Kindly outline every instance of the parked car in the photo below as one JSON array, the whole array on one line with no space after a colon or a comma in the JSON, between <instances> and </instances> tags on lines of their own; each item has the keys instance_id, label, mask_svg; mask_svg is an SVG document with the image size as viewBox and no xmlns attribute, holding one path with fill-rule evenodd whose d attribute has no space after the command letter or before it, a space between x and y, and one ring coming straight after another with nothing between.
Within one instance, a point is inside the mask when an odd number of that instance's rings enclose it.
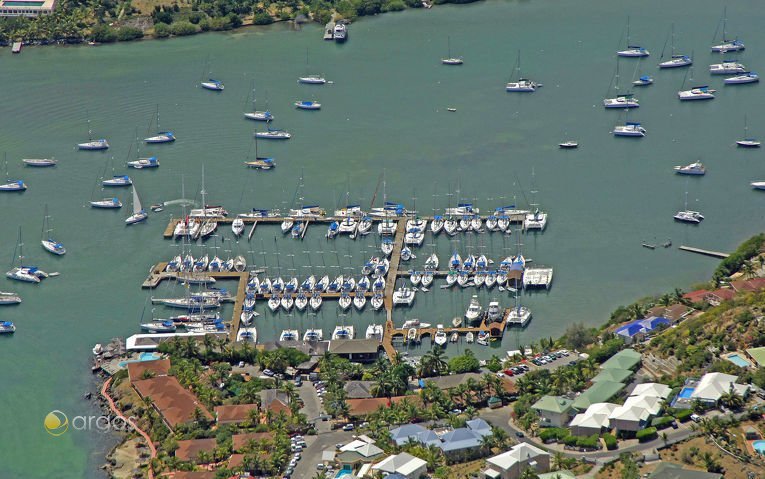
<instances>
[{"instance_id":1,"label":"parked car","mask_svg":"<svg viewBox=\"0 0 765 479\"><path fill-rule=\"evenodd\" d=\"M691 414L690 417L691 420L698 423L699 422L701 421L701 416L700 416L697 414Z\"/></svg>"},{"instance_id":2,"label":"parked car","mask_svg":"<svg viewBox=\"0 0 765 479\"><path fill-rule=\"evenodd\" d=\"M344 425L342 429L344 431L353 431L354 429L354 425L351 423Z\"/></svg>"},{"instance_id":3,"label":"parked car","mask_svg":"<svg viewBox=\"0 0 765 479\"><path fill-rule=\"evenodd\" d=\"M265 369L263 372L263 374L267 376L272 377L276 374L275 373L269 369Z\"/></svg>"},{"instance_id":4,"label":"parked car","mask_svg":"<svg viewBox=\"0 0 765 479\"><path fill-rule=\"evenodd\" d=\"M245 363L244 361L240 361L238 364L238 367L241 368L245 367Z\"/></svg>"},{"instance_id":5,"label":"parked car","mask_svg":"<svg viewBox=\"0 0 765 479\"><path fill-rule=\"evenodd\" d=\"M521 438L525 437L524 433L520 431L516 431L515 433L516 437Z\"/></svg>"},{"instance_id":6,"label":"parked car","mask_svg":"<svg viewBox=\"0 0 765 479\"><path fill-rule=\"evenodd\" d=\"M325 469L325 465L323 463L319 463L318 465L317 463L316 470L319 471L323 471Z\"/></svg>"}]
</instances>

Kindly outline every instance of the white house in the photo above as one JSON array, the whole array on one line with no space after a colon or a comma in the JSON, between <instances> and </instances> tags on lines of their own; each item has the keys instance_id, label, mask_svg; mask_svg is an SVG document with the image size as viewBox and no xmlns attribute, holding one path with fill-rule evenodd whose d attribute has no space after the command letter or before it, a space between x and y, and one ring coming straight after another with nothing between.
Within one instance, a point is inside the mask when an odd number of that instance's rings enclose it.
<instances>
[{"instance_id":1,"label":"white house","mask_svg":"<svg viewBox=\"0 0 765 479\"><path fill-rule=\"evenodd\" d=\"M716 404L722 395L732 390L745 397L749 391L749 385L734 383L738 378L738 376L716 372L706 374L702 377L691 395L691 399L697 399L706 403Z\"/></svg>"},{"instance_id":2,"label":"white house","mask_svg":"<svg viewBox=\"0 0 765 479\"><path fill-rule=\"evenodd\" d=\"M650 415L655 416L659 414L662 408L662 399L657 397L643 396L630 396L624 403L624 407L636 407L644 409L648 411Z\"/></svg>"},{"instance_id":3,"label":"white house","mask_svg":"<svg viewBox=\"0 0 765 479\"><path fill-rule=\"evenodd\" d=\"M623 431L627 431L636 432L645 427L651 415L649 411L640 407L623 405L616 408L609 417L610 427L614 429L618 432Z\"/></svg>"},{"instance_id":4,"label":"white house","mask_svg":"<svg viewBox=\"0 0 765 479\"><path fill-rule=\"evenodd\" d=\"M532 468L538 472L548 472L550 465L550 455L546 452L532 445L525 443L519 443L507 451L501 454L487 459L488 468L482 472L485 479L518 479L526 468Z\"/></svg>"},{"instance_id":5,"label":"white house","mask_svg":"<svg viewBox=\"0 0 765 479\"><path fill-rule=\"evenodd\" d=\"M579 436L589 436L595 434L599 434L605 429L610 429L610 422L609 417L614 410L620 406L609 403L595 403L588 407L586 411L575 416L572 420L569 425L573 434Z\"/></svg>"},{"instance_id":6,"label":"white house","mask_svg":"<svg viewBox=\"0 0 765 479\"><path fill-rule=\"evenodd\" d=\"M372 470L390 474L399 474L409 479L418 479L426 473L427 462L419 458L413 456L407 453L401 453L396 455L392 455L384 459L378 463L372 466Z\"/></svg>"},{"instance_id":7,"label":"white house","mask_svg":"<svg viewBox=\"0 0 765 479\"><path fill-rule=\"evenodd\" d=\"M632 390L631 396L657 397L665 400L671 393L671 388L666 385L658 383L643 383L638 385Z\"/></svg>"}]
</instances>

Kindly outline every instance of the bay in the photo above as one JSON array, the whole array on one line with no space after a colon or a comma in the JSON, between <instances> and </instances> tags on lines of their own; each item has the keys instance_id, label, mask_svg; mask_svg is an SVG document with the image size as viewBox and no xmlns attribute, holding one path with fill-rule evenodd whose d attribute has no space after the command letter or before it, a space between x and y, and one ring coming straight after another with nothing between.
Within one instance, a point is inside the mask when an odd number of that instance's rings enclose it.
<instances>
[{"instance_id":1,"label":"bay","mask_svg":"<svg viewBox=\"0 0 765 479\"><path fill-rule=\"evenodd\" d=\"M98 414L81 396L93 386L89 371L90 350L95 343L136 332L147 296L181 292L166 286L154 293L139 289L149 267L178 253L180 248L160 237L170 216L182 214L177 206L151 216L146 224L125 228L129 191L116 192L126 206L120 212L96 211L86 206L91 197L106 194L94 186L110 160L121 174L136 132L143 138L159 104L161 126L177 133L177 143L140 149L161 159L158 171L130 171L145 204L180 198L182 180L188 196L199 198L202 165L210 202L240 213L252 207L290 207L302 173L304 201L331 209L347 200L369 205L384 171L388 199L413 205L426 214L460 198L473 201L484 211L515 201L525 207L534 188L542 208L551 214L544 234L522 235L524 255L556 268L552 290L521 297L535 315L526 331L508 333L500 346L474 349L483 358L563 331L572 322L601 325L617 305L707 279L718 262L671 248L646 250L639 243L665 241L727 252L762 228L764 196L750 189L749 181L765 179L761 152L735 149L746 113L751 133L760 137L765 125L761 87L723 87L721 78L710 78L706 67L720 58L707 52L722 12L718 2L702 0L691 9L681 3L604 1L564 2L537 0L530 2L489 2L388 14L354 22L346 45L321 42L321 25L295 31L285 25L179 39L77 48L25 48L21 55L0 52L0 144L8 156L10 175L23 178L30 188L25 194L0 194L0 257L11 260L19 226L23 228L27 261L62 274L35 287L6 281L0 289L20 292L24 304L0 310L0 318L16 322L17 334L0 338L0 444L0 477L101 477L99 466L114 437L74 429L55 439L45 432L42 419L54 408L72 415ZM302 243L282 237L277 227L259 227L252 242L233 243L226 227L221 255L229 248L274 271L303 276L309 272L356 272L376 250L378 238L324 240L324 228L313 225ZM632 38L653 52L638 73L653 73L657 84L636 92L642 106L629 116L647 127L648 137L635 141L613 138L609 132L625 115L601 108L616 67L615 53L630 14ZM266 173L243 168L255 124L242 118L254 80L259 108L268 103L280 126L294 133L289 142L260 142L260 154L274 156L279 166ZM329 302L316 317L300 314L262 315L258 324L260 340L272 340L287 324L302 331L317 323L327 336L339 322L353 323L361 336L369 323L385 318L368 310L342 317ZM749 48L737 57L756 72L762 65L763 11L751 0L728 6L728 31L741 37ZM444 325L463 313L474 290L445 292L436 288L418 297L412 310L394 312L396 324L415 317ZM442 237L434 241L443 262L454 248L485 252L496 261L515 250L516 236L463 235L457 245ZM679 50L696 53L693 81L684 72L655 69L673 21ZM545 84L531 96L503 92L520 48L522 73ZM56 237L68 247L66 257L46 254L38 244L45 203L53 218ZM720 91L715 101L681 105L675 95L683 84L709 84ZM687 188L690 206L708 218L698 228L675 224L671 216L682 207ZM88 117L95 137L106 137L113 147L106 153L78 152L73 147L86 139ZM708 167L707 177L687 180L673 175L672 166L700 160ZM22 168L20 158L53 156L60 161L55 169ZM319 72L335 83L321 87L298 85L297 76ZM440 65L449 35L453 54L465 57L465 66L453 68ZM225 81L226 90L218 95L197 87L208 75ZM324 104L319 112L295 111L293 101L313 98ZM631 81L636 61L620 62L621 89ZM559 151L556 144L571 137L580 141L577 151ZM485 305L493 296L510 306L508 294L480 292ZM421 265L431 248L424 246L414 264ZM463 349L450 344L450 355Z\"/></svg>"}]
</instances>

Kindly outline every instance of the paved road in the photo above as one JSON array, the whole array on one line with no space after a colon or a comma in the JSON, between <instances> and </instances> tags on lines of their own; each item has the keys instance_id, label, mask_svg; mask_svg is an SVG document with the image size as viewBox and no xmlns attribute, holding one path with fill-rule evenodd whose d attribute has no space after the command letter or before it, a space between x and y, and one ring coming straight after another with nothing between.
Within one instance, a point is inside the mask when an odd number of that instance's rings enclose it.
<instances>
[{"instance_id":1,"label":"paved road","mask_svg":"<svg viewBox=\"0 0 765 479\"><path fill-rule=\"evenodd\" d=\"M302 457L294 471L292 477L296 479L310 478L314 476L317 471L316 468L317 464L321 462L322 454L325 449L334 449L336 444L340 443L345 444L352 440L355 433L340 430L321 432L316 436L306 436L306 440L307 446L302 453Z\"/></svg>"}]
</instances>

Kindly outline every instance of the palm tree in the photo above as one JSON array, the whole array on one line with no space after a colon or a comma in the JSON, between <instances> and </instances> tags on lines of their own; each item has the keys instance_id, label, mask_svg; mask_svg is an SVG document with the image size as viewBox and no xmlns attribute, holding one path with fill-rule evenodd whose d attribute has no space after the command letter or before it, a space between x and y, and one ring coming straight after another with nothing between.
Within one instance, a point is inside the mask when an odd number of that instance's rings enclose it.
<instances>
[{"instance_id":1,"label":"palm tree","mask_svg":"<svg viewBox=\"0 0 765 479\"><path fill-rule=\"evenodd\" d=\"M644 313L645 311L643 306L638 303L633 303L629 308L630 313L633 318L636 319L641 319L644 317Z\"/></svg>"},{"instance_id":2,"label":"palm tree","mask_svg":"<svg viewBox=\"0 0 765 479\"><path fill-rule=\"evenodd\" d=\"M732 387L726 392L722 394L720 398L720 402L727 407L736 410L743 406L744 402L743 397Z\"/></svg>"},{"instance_id":3,"label":"palm tree","mask_svg":"<svg viewBox=\"0 0 765 479\"><path fill-rule=\"evenodd\" d=\"M742 272L745 279L751 279L755 274L755 270L754 266L751 261L747 260L742 264L741 271Z\"/></svg>"},{"instance_id":4,"label":"palm tree","mask_svg":"<svg viewBox=\"0 0 765 479\"><path fill-rule=\"evenodd\" d=\"M445 358L445 354L442 348L436 347L427 352L422 358L420 364L420 369L418 372L421 377L440 376L448 370L448 364Z\"/></svg>"},{"instance_id":5,"label":"palm tree","mask_svg":"<svg viewBox=\"0 0 765 479\"><path fill-rule=\"evenodd\" d=\"M499 377L494 374L490 373L485 373L482 377L487 393L493 396L500 396L503 390L502 387L502 381Z\"/></svg>"},{"instance_id":6,"label":"palm tree","mask_svg":"<svg viewBox=\"0 0 765 479\"><path fill-rule=\"evenodd\" d=\"M520 476L520 479L539 479L539 476L534 468L530 467L526 467L523 471Z\"/></svg>"},{"instance_id":7,"label":"palm tree","mask_svg":"<svg viewBox=\"0 0 765 479\"><path fill-rule=\"evenodd\" d=\"M669 306L672 302L672 297L670 294L664 293L666 294L661 295L658 301L660 305L665 306Z\"/></svg>"}]
</instances>

